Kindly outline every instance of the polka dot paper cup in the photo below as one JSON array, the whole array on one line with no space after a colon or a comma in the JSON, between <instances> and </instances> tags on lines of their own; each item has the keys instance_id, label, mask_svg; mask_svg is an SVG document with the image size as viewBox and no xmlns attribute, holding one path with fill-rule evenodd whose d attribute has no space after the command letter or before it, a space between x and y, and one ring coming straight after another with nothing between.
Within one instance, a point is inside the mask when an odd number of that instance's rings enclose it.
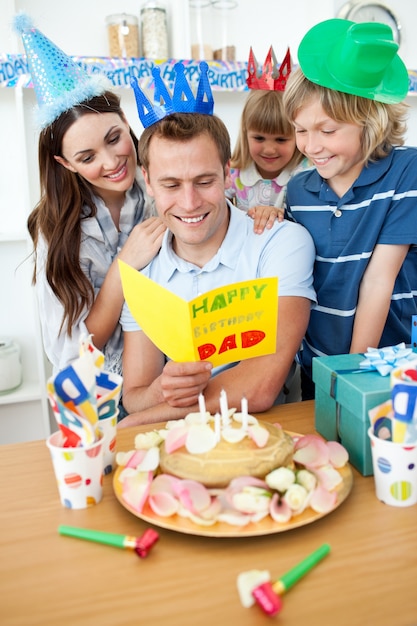
<instances>
[{"instance_id":1,"label":"polka dot paper cup","mask_svg":"<svg viewBox=\"0 0 417 626\"><path fill-rule=\"evenodd\" d=\"M417 443L395 443L374 436L372 427L367 431L370 439L376 492L377 498L388 505L399 507L407 507L417 503Z\"/></svg>"},{"instance_id":2,"label":"polka dot paper cup","mask_svg":"<svg viewBox=\"0 0 417 626\"><path fill-rule=\"evenodd\" d=\"M103 489L103 457L104 447L102 434L97 442L85 447L62 447L63 441L61 431L53 433L45 442L50 452L61 502L65 508L82 509L95 505L101 501Z\"/></svg>"}]
</instances>

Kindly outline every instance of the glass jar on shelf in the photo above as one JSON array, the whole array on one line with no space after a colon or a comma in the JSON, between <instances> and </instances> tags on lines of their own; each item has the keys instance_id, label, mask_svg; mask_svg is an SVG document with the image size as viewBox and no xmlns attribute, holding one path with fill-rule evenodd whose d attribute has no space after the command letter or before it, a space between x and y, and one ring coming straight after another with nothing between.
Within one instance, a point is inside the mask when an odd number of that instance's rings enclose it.
<instances>
[{"instance_id":1,"label":"glass jar on shelf","mask_svg":"<svg viewBox=\"0 0 417 626\"><path fill-rule=\"evenodd\" d=\"M236 46L232 44L233 38L233 30L236 20L236 16L234 10L238 5L237 0L210 0L214 10L213 15L213 24L215 24L213 35L213 45L214 49L213 56L215 60L228 61L236 61Z\"/></svg>"},{"instance_id":2,"label":"glass jar on shelf","mask_svg":"<svg viewBox=\"0 0 417 626\"><path fill-rule=\"evenodd\" d=\"M189 0L190 20L191 59L196 60L213 60L212 35L212 4L211 0Z\"/></svg>"},{"instance_id":3,"label":"glass jar on shelf","mask_svg":"<svg viewBox=\"0 0 417 626\"><path fill-rule=\"evenodd\" d=\"M164 59L169 57L168 33L167 22L167 16L165 7L160 3L152 0L145 3L141 9L141 27L142 53L145 58Z\"/></svg>"},{"instance_id":4,"label":"glass jar on shelf","mask_svg":"<svg viewBox=\"0 0 417 626\"><path fill-rule=\"evenodd\" d=\"M133 57L139 57L139 41L138 20L136 16L123 13L106 16L106 21L109 49L109 53L111 57L120 57L124 58Z\"/></svg>"}]
</instances>

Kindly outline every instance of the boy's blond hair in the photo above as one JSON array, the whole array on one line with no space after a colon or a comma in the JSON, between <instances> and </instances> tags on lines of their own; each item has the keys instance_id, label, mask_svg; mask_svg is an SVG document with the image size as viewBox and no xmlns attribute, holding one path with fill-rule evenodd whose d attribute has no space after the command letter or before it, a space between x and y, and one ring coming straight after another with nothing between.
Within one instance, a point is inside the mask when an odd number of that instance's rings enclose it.
<instances>
[{"instance_id":1,"label":"boy's blond hair","mask_svg":"<svg viewBox=\"0 0 417 626\"><path fill-rule=\"evenodd\" d=\"M285 91L283 101L286 116L293 123L300 109L313 98L318 98L323 109L328 116L337 122L355 124L362 127L362 138L361 143L363 159L365 165L370 161L375 161L384 157L390 152L393 146L403 145L405 140L407 108L406 103L388 104L330 89L316 84L307 79L299 68L290 75Z\"/></svg>"},{"instance_id":2,"label":"boy's blond hair","mask_svg":"<svg viewBox=\"0 0 417 626\"><path fill-rule=\"evenodd\" d=\"M252 163L247 136L247 131L254 131L263 134L279 135L293 137L294 135L294 128L284 113L283 101L282 97L283 93L278 91L258 90L252 90L249 94L243 109L240 122L240 129L236 145L231 157L231 166L235 168L245 169ZM287 167L295 167L304 158L297 148L296 148L293 156Z\"/></svg>"}]
</instances>

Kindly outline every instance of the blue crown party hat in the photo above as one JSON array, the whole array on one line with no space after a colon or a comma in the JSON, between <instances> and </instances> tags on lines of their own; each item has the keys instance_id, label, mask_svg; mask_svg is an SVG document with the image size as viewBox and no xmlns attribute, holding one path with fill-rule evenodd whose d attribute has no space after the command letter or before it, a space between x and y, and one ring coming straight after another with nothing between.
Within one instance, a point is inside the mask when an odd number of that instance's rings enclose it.
<instances>
[{"instance_id":1,"label":"blue crown party hat","mask_svg":"<svg viewBox=\"0 0 417 626\"><path fill-rule=\"evenodd\" d=\"M49 125L63 113L74 106L95 96L101 95L108 87L108 81L104 75L96 74L90 76L58 47L33 26L31 18L23 12L15 16L13 24L14 28L21 36L24 45L30 72L38 103L38 122L41 129Z\"/></svg>"},{"instance_id":2,"label":"blue crown party hat","mask_svg":"<svg viewBox=\"0 0 417 626\"><path fill-rule=\"evenodd\" d=\"M139 86L137 79L132 76L131 85L134 90L139 117L145 129L173 112L190 113L200 113L212 115L214 107L214 102L208 77L208 65L205 61L200 63L200 79L195 97L185 75L185 69L183 63L179 62L174 65L176 76L172 96L161 77L159 67L153 66L152 73L154 80L154 103L152 104Z\"/></svg>"}]
</instances>

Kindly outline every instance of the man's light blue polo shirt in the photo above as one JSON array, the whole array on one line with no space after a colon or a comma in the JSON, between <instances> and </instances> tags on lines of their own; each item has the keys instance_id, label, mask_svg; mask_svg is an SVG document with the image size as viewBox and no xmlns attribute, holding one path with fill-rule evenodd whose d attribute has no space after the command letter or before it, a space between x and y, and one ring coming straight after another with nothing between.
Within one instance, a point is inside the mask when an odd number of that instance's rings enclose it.
<instances>
[{"instance_id":1,"label":"man's light blue polo shirt","mask_svg":"<svg viewBox=\"0 0 417 626\"><path fill-rule=\"evenodd\" d=\"M228 203L230 210L230 223L222 245L212 259L201 268L178 257L172 249L172 234L168 231L165 235L160 252L142 272L145 275L187 301L215 288L241 281L264 277L279 276L279 296L297 296L316 301L312 274L315 252L311 237L305 228L297 224L286 221L280 223L276 221L272 228L260 235L253 233L253 221L247 214ZM124 332L140 330L125 303L122 314L121 321Z\"/></svg>"}]
</instances>

